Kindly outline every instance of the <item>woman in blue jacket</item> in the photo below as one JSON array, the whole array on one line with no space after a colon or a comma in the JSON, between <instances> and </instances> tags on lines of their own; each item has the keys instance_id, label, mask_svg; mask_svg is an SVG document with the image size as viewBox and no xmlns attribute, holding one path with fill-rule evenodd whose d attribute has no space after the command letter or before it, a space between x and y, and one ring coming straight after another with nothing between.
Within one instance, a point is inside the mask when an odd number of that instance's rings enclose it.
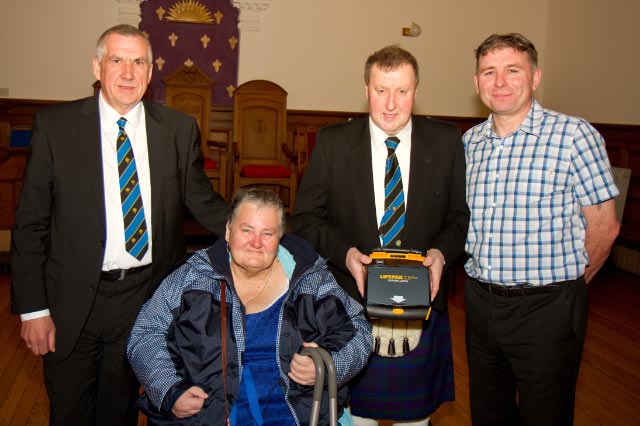
<instances>
[{"instance_id":1,"label":"woman in blue jacket","mask_svg":"<svg viewBox=\"0 0 640 426\"><path fill-rule=\"evenodd\" d=\"M145 391L139 402L151 424L198 425L223 425L228 417L232 425L306 425L310 419L315 369L311 358L298 354L303 346L316 345L327 349L335 362L339 389L338 400L340 417L348 397L347 382L364 367L372 348L372 335L361 305L344 292L327 269L325 262L306 241L285 232L285 218L282 203L274 192L252 188L240 190L234 197L225 237L209 248L196 253L181 267L168 276L141 310L132 331L128 345L129 360ZM328 424L329 417L326 391L319 424ZM227 361L223 367L223 346Z\"/></svg>"}]
</instances>

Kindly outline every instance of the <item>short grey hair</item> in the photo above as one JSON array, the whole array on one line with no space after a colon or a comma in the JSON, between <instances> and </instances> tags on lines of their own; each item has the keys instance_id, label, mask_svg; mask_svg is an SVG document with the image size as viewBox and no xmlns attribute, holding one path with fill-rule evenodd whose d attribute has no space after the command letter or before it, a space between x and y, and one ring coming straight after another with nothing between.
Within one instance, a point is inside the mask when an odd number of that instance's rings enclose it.
<instances>
[{"instance_id":1,"label":"short grey hair","mask_svg":"<svg viewBox=\"0 0 640 426\"><path fill-rule=\"evenodd\" d=\"M147 58L150 65L152 64L153 56L151 45L145 34L141 31L133 26L126 24L121 24L107 29L99 38L96 44L96 58L100 61L103 59L106 51L106 39L109 35L114 34L126 37L139 37L143 39L147 46Z\"/></svg>"},{"instance_id":2,"label":"short grey hair","mask_svg":"<svg viewBox=\"0 0 640 426\"><path fill-rule=\"evenodd\" d=\"M263 207L272 207L276 209L280 217L280 237L282 237L286 231L286 220L283 202L277 194L270 190L257 187L242 187L237 190L232 197L230 212L228 218L228 224L231 225L237 216L237 213L241 205L245 203L251 203Z\"/></svg>"}]
</instances>

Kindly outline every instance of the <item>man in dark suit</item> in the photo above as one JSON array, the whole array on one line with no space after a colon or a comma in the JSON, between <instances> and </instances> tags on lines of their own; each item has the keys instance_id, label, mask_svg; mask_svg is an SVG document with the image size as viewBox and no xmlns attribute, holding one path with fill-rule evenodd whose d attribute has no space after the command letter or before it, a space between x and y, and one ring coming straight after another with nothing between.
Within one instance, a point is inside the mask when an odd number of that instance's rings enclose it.
<instances>
[{"instance_id":1,"label":"man in dark suit","mask_svg":"<svg viewBox=\"0 0 640 426\"><path fill-rule=\"evenodd\" d=\"M375 248L384 245L427 252L423 265L429 268L431 291L437 311L432 312L430 319L419 323L417 346L400 358L388 354L386 345L382 345L380 353L374 353L368 365L352 385L351 408L357 424L375 424L375 419L417 420L419 424L429 424L428 416L444 401L453 399L453 372L449 320L446 311L446 290L439 289L445 263L452 264L463 252L469 214L465 199L465 165L460 132L453 124L411 115L419 78L417 61L410 53L396 46L389 46L371 55L365 66L366 93L369 105L369 117L321 129L297 197L291 221L294 232L309 240L323 256L328 258L331 269L339 283L355 298L362 300L365 278L365 266L372 262L368 254ZM402 180L400 205L387 205L385 199L385 166L395 155ZM387 243L383 224L399 212L404 214L396 235ZM406 325L402 320L396 330L396 339L401 343ZM399 139L393 155L386 142L391 136ZM373 333L377 335L378 326L374 322Z\"/></svg>"},{"instance_id":2,"label":"man in dark suit","mask_svg":"<svg viewBox=\"0 0 640 426\"><path fill-rule=\"evenodd\" d=\"M184 206L208 229L222 236L228 209L223 199L213 191L203 171L199 129L194 119L164 106L141 100L152 76L152 48L142 33L132 26L120 25L107 30L98 41L92 70L101 83L100 95L42 109L34 118L31 156L25 171L12 236L12 282L13 312L22 317L22 338L35 355L43 355L45 382L49 398L51 425L133 425L137 423L136 399L139 387L126 361L126 341L140 306L160 282L184 257L186 252L182 228L182 214Z\"/></svg>"}]
</instances>

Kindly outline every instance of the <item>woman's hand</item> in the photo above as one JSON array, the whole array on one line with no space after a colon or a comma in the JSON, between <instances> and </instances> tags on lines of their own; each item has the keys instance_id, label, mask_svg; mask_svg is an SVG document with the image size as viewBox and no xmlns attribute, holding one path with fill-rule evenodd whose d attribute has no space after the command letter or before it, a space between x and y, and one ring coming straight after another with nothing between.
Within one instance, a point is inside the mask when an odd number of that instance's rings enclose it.
<instances>
[{"instance_id":1,"label":"woman's hand","mask_svg":"<svg viewBox=\"0 0 640 426\"><path fill-rule=\"evenodd\" d=\"M288 375L293 381L301 385L311 386L315 384L316 374L316 368L313 359L309 356L297 354L294 354L290 367L290 371ZM308 347L318 347L317 343L303 343L303 346Z\"/></svg>"},{"instance_id":2,"label":"woman's hand","mask_svg":"<svg viewBox=\"0 0 640 426\"><path fill-rule=\"evenodd\" d=\"M179 418L186 418L198 414L204 405L204 400L208 398L208 394L205 393L202 388L196 386L192 386L177 399L172 409L172 413Z\"/></svg>"}]
</instances>

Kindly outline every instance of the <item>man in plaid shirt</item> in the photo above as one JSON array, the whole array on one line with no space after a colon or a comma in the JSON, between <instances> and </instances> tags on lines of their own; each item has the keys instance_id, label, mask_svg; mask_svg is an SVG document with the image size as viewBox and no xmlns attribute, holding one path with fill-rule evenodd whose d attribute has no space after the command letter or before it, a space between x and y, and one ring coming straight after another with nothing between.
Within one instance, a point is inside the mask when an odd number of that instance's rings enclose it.
<instances>
[{"instance_id":1,"label":"man in plaid shirt","mask_svg":"<svg viewBox=\"0 0 640 426\"><path fill-rule=\"evenodd\" d=\"M603 265L619 230L614 201L618 194L602 137L589 123L582 119L543 109L532 96L541 79L535 46L521 34L493 34L476 49L475 87L482 101L491 111L488 120L467 131L463 137L466 157L467 200L472 215L465 250L471 255L465 267L469 277L465 290L467 316L466 335L470 380L471 415L474 425L572 425L575 388L585 338L588 309L588 293L586 285Z\"/></svg>"}]
</instances>

